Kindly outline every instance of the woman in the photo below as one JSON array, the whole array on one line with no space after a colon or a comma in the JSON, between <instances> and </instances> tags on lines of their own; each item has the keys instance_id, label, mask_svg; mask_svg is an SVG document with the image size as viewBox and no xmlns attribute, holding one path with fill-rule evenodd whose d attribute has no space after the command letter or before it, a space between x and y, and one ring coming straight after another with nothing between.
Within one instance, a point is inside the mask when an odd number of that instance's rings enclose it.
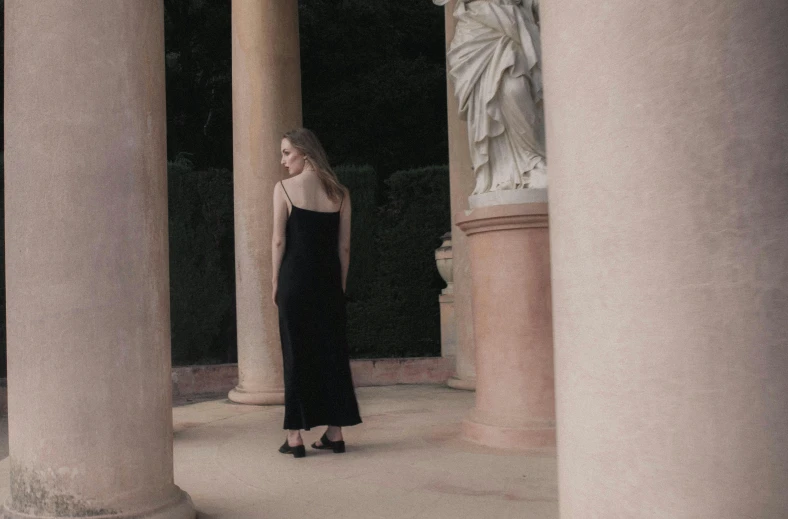
<instances>
[{"instance_id":1,"label":"woman","mask_svg":"<svg viewBox=\"0 0 788 519\"><path fill-rule=\"evenodd\" d=\"M285 414L284 427L288 432L286 441L279 450L283 453L301 457L306 455L300 432L322 424L328 426L320 440L311 445L317 449L330 449L337 453L346 451L341 427L361 423L350 371L346 336L345 291L349 263L351 210L349 192L339 182L318 139L311 131L302 128L285 133L281 143L281 161L291 177L278 183L274 190L274 227L272 243L273 277L273 300L278 306L284 368L285 396Z\"/></svg>"}]
</instances>

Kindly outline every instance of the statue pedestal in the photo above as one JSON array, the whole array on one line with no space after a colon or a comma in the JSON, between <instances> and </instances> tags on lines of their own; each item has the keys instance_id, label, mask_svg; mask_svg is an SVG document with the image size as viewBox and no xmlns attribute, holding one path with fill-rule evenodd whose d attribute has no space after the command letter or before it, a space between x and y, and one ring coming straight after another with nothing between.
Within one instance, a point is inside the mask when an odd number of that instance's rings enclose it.
<instances>
[{"instance_id":1,"label":"statue pedestal","mask_svg":"<svg viewBox=\"0 0 788 519\"><path fill-rule=\"evenodd\" d=\"M457 216L457 226L468 236L472 281L472 299L476 353L476 405L463 424L463 435L467 440L495 447L553 452L555 448L555 395L554 391L550 264L547 203L519 203L480 207Z\"/></svg>"},{"instance_id":2,"label":"statue pedestal","mask_svg":"<svg viewBox=\"0 0 788 519\"><path fill-rule=\"evenodd\" d=\"M441 333L441 356L454 359L456 355L456 326L454 310L454 295L450 293L446 294L439 294L440 323Z\"/></svg>"}]
</instances>

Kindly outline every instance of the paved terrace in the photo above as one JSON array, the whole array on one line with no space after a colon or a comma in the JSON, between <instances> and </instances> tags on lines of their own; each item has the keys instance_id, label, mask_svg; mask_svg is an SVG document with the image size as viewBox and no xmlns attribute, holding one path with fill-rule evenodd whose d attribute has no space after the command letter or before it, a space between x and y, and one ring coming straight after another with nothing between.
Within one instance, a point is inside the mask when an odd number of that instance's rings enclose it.
<instances>
[{"instance_id":1,"label":"paved terrace","mask_svg":"<svg viewBox=\"0 0 788 519\"><path fill-rule=\"evenodd\" d=\"M405 519L547 519L558 518L556 461L554 456L507 452L470 444L457 438L460 422L473 404L473 393L432 385L400 385L357 388L364 423L344 431L349 452L339 455L311 450L303 460L280 454L276 450L283 441L283 408L236 405L223 398L174 407L174 461L176 483L191 495L201 519L380 518ZM7 499L9 491L8 457L0 461L0 498ZM2 421L1 455L7 456L7 420ZM312 443L322 432L322 428L305 433L304 441Z\"/></svg>"}]
</instances>

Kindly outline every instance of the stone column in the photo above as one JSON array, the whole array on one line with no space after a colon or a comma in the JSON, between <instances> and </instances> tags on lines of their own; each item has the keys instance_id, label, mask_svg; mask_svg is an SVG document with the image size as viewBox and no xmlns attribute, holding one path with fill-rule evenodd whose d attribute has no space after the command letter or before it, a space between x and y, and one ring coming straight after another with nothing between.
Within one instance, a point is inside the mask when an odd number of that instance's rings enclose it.
<instances>
[{"instance_id":1,"label":"stone column","mask_svg":"<svg viewBox=\"0 0 788 519\"><path fill-rule=\"evenodd\" d=\"M562 517L778 518L788 516L788 300L788 30L788 3L782 0L748 3L731 0L669 1L657 3L612 0L603 4L553 0L543 3L543 44L549 158L560 508Z\"/></svg>"},{"instance_id":2,"label":"stone column","mask_svg":"<svg viewBox=\"0 0 788 519\"><path fill-rule=\"evenodd\" d=\"M271 238L272 234L272 197L275 184L285 176L280 163L280 137L287 131L301 125L301 104L298 8L296 0L232 0L232 81L233 103L234 196L239 384L228 396L234 402L250 404L283 404L284 398L281 347L278 326L278 311L272 300Z\"/></svg>"},{"instance_id":3,"label":"stone column","mask_svg":"<svg viewBox=\"0 0 788 519\"><path fill-rule=\"evenodd\" d=\"M475 407L463 424L463 436L468 440L500 448L555 452L555 404L553 374L553 353L550 287L550 254L546 203L514 203L479 207L457 217L457 224L468 237L473 279L473 309L475 336L477 377ZM530 190L518 190L507 193L527 198L531 195ZM471 198L479 199L490 198L483 195Z\"/></svg>"},{"instance_id":4,"label":"stone column","mask_svg":"<svg viewBox=\"0 0 788 519\"><path fill-rule=\"evenodd\" d=\"M452 225L452 239L454 294L454 316L456 324L456 340L455 375L447 381L449 386L458 389L474 390L476 382L474 336L472 307L472 286L467 238L463 232L456 226L456 215L468 208L468 198L473 190L475 182L469 148L467 123L459 118L458 102L454 93L454 86L447 72L447 96L450 190ZM447 51L454 34L455 20L453 16L456 0L451 0L445 7L445 30Z\"/></svg>"},{"instance_id":5,"label":"stone column","mask_svg":"<svg viewBox=\"0 0 788 519\"><path fill-rule=\"evenodd\" d=\"M167 210L163 8L161 0L109 0L89 2L31 2L27 0L5 0L5 200L10 476L11 494L3 512L7 518L95 516L183 519L195 517L189 498L173 481Z\"/></svg>"}]
</instances>

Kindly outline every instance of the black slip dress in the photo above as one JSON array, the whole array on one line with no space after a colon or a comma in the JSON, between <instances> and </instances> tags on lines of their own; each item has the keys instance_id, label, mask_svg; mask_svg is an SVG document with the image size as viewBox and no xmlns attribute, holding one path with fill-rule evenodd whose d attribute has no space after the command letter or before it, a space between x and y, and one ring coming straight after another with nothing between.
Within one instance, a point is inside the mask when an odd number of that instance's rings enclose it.
<instances>
[{"instance_id":1,"label":"black slip dress","mask_svg":"<svg viewBox=\"0 0 788 519\"><path fill-rule=\"evenodd\" d=\"M279 323L283 357L285 396L284 430L309 429L319 425L349 426L361 423L351 375L347 344L345 299L341 284L341 269L338 246L340 212L319 212L296 207L282 186L292 208L286 223L286 245L279 272L276 300L279 312Z\"/></svg>"}]
</instances>

